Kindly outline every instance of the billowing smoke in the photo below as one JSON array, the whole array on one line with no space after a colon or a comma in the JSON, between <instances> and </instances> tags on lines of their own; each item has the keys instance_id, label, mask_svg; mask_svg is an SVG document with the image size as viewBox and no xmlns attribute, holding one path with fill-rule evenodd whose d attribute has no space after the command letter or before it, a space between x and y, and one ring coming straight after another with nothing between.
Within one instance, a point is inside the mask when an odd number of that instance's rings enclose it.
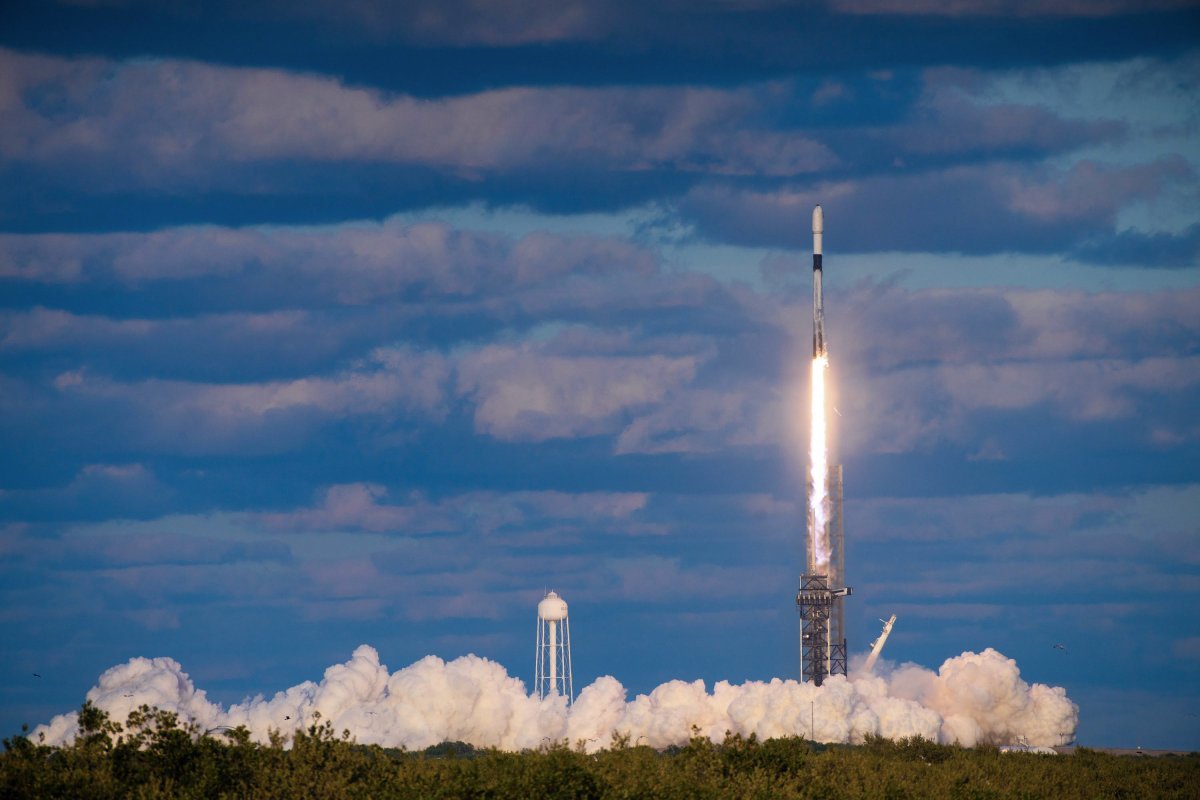
<instances>
[{"instance_id":1,"label":"billowing smoke","mask_svg":"<svg viewBox=\"0 0 1200 800\"><path fill-rule=\"evenodd\" d=\"M463 741L476 746L518 750L564 741L594 751L609 746L613 731L629 737L630 742L659 748L687 743L695 727L703 737L720 742L728 732L767 738L799 735L825 742L861 742L867 733L896 738L918 735L942 743L1016 742L1050 746L1073 738L1079 710L1061 688L1023 682L1015 662L992 649L949 658L936 673L908 663L876 675L829 676L821 687L780 679L736 685L721 681L709 692L702 681L670 681L630 701L622 684L605 676L583 689L569 710L563 697L551 696L541 701L497 663L471 655L446 662L432 655L390 674L373 647L361 645L347 662L329 667L320 683L306 682L267 698L259 696L225 709L209 700L172 658L136 658L106 671L86 697L120 723L141 704L172 710L204 730L244 724L256 741L265 742L271 729L288 732L314 723L317 711L338 733L347 728L360 743L420 749L445 741ZM69 712L34 730L48 744L66 744L78 734L77 713Z\"/></svg>"}]
</instances>

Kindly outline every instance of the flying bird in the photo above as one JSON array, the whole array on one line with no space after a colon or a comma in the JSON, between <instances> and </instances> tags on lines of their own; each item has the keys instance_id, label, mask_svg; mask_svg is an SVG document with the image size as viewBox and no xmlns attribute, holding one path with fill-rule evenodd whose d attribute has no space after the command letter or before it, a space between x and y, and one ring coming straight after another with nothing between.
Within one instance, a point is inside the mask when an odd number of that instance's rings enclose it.
<instances>
[{"instance_id":1,"label":"flying bird","mask_svg":"<svg viewBox=\"0 0 1200 800\"><path fill-rule=\"evenodd\" d=\"M1063 651L1064 653L1068 652L1066 646L1060 643L1054 643L1053 648Z\"/></svg>"},{"instance_id":2,"label":"flying bird","mask_svg":"<svg viewBox=\"0 0 1200 800\"><path fill-rule=\"evenodd\" d=\"M40 679L42 676L40 674L36 673L32 673L32 676Z\"/></svg>"}]
</instances>

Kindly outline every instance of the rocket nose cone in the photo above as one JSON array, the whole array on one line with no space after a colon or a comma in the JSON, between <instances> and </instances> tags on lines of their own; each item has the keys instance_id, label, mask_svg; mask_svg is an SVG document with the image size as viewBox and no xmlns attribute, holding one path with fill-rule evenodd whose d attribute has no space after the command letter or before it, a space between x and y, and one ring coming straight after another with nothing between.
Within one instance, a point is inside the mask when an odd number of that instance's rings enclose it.
<instances>
[{"instance_id":1,"label":"rocket nose cone","mask_svg":"<svg viewBox=\"0 0 1200 800\"><path fill-rule=\"evenodd\" d=\"M814 208L812 216L812 230L814 234L819 233L823 233L823 212L821 206L817 204Z\"/></svg>"}]
</instances>

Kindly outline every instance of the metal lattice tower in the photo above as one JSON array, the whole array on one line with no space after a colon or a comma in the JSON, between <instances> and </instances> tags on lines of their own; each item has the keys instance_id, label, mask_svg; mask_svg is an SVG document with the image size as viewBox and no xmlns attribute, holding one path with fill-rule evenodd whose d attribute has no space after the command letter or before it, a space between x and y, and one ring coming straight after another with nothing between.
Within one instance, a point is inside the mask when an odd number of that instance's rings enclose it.
<instances>
[{"instance_id":1,"label":"metal lattice tower","mask_svg":"<svg viewBox=\"0 0 1200 800\"><path fill-rule=\"evenodd\" d=\"M846 587L843 512L843 469L841 465L834 465L829 468L829 488L831 499L831 517L830 521L832 552L830 582L830 587L834 594L832 614L830 622L830 674L846 675L848 666L845 627L845 616L844 597L851 593L851 589Z\"/></svg>"},{"instance_id":2,"label":"metal lattice tower","mask_svg":"<svg viewBox=\"0 0 1200 800\"><path fill-rule=\"evenodd\" d=\"M827 675L846 675L848 666L844 611L844 598L852 593L852 588L845 586L844 560L843 493L842 466L836 465L828 469L828 481L830 500L829 538L832 548L828 574L807 573L800 577L800 585L796 600L800 613L800 655L802 680L820 686ZM807 561L811 568L813 561L811 549L815 532L810 531Z\"/></svg>"},{"instance_id":3,"label":"metal lattice tower","mask_svg":"<svg viewBox=\"0 0 1200 800\"><path fill-rule=\"evenodd\" d=\"M828 586L827 576L822 575L802 575L797 600L801 616L801 664L803 681L821 685L825 675L829 673L828 652L829 621L833 598Z\"/></svg>"}]
</instances>

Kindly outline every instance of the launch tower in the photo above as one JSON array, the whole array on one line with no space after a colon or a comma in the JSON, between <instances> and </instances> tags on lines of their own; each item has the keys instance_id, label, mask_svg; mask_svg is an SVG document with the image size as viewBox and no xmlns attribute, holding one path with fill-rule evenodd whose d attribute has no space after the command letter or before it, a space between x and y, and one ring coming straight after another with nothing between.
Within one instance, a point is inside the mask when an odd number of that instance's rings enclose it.
<instances>
[{"instance_id":1,"label":"launch tower","mask_svg":"<svg viewBox=\"0 0 1200 800\"><path fill-rule=\"evenodd\" d=\"M826 466L824 382L823 373L828 360L823 313L822 261L823 213L821 207L816 206L812 216L814 241L813 264L813 438L810 454L806 551L806 571L801 576L796 600L800 613L800 655L802 680L820 686L827 675L845 675L847 671L847 647L845 633L844 598L853 592L845 585L842 469L840 465Z\"/></svg>"}]
</instances>

